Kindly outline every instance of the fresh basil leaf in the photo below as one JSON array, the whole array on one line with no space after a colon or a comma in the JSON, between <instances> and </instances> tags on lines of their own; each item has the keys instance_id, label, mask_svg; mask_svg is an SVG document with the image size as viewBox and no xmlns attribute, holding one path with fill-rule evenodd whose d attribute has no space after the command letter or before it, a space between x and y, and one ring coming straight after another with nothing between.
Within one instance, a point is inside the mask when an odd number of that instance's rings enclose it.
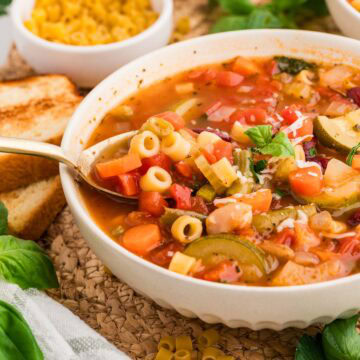
<instances>
[{"instance_id":1,"label":"fresh basil leaf","mask_svg":"<svg viewBox=\"0 0 360 360\"><path fill-rule=\"evenodd\" d=\"M326 360L324 356L323 351L321 345L321 335L316 337L316 338L308 336L309 335L303 335L299 342L299 343L296 349L295 356L295 360Z\"/></svg>"},{"instance_id":2,"label":"fresh basil leaf","mask_svg":"<svg viewBox=\"0 0 360 360\"><path fill-rule=\"evenodd\" d=\"M238 15L248 14L252 12L257 7L249 0L219 0L220 5L222 9L231 14Z\"/></svg>"},{"instance_id":3,"label":"fresh basil leaf","mask_svg":"<svg viewBox=\"0 0 360 360\"><path fill-rule=\"evenodd\" d=\"M264 146L259 149L261 153L278 157L294 156L295 154L294 149L288 138L286 134L282 132L279 132L274 138L270 144Z\"/></svg>"},{"instance_id":4,"label":"fresh basil leaf","mask_svg":"<svg viewBox=\"0 0 360 360\"><path fill-rule=\"evenodd\" d=\"M211 27L210 32L211 33L228 32L226 31L242 30L247 28L247 17L245 16L226 16L221 18Z\"/></svg>"},{"instance_id":5,"label":"fresh basil leaf","mask_svg":"<svg viewBox=\"0 0 360 360\"><path fill-rule=\"evenodd\" d=\"M307 2L307 0L273 0L271 3L274 8L278 10L276 11L287 11L296 9L300 6ZM314 0L310 0L312 1Z\"/></svg>"},{"instance_id":6,"label":"fresh basil leaf","mask_svg":"<svg viewBox=\"0 0 360 360\"><path fill-rule=\"evenodd\" d=\"M244 132L256 145L258 147L262 147L272 142L272 126L268 125L259 125L249 129Z\"/></svg>"},{"instance_id":7,"label":"fresh basil leaf","mask_svg":"<svg viewBox=\"0 0 360 360\"><path fill-rule=\"evenodd\" d=\"M15 307L0 300L0 359L13 360L43 360L44 357L35 339L29 326L21 314L17 310Z\"/></svg>"},{"instance_id":8,"label":"fresh basil leaf","mask_svg":"<svg viewBox=\"0 0 360 360\"><path fill-rule=\"evenodd\" d=\"M280 72L284 72L293 75L295 75L306 69L314 69L315 65L305 61L301 59L291 58L283 56L278 56L274 58L280 71Z\"/></svg>"},{"instance_id":9,"label":"fresh basil leaf","mask_svg":"<svg viewBox=\"0 0 360 360\"><path fill-rule=\"evenodd\" d=\"M359 144L353 147L349 153L346 159L346 161L347 165L352 166L352 163L353 159L357 152L360 147L360 142Z\"/></svg>"},{"instance_id":10,"label":"fresh basil leaf","mask_svg":"<svg viewBox=\"0 0 360 360\"><path fill-rule=\"evenodd\" d=\"M248 18L247 23L247 28L250 29L257 29L278 28L282 28L283 24L279 17L274 14L269 10L265 9L257 9L253 11L252 11Z\"/></svg>"},{"instance_id":11,"label":"fresh basil leaf","mask_svg":"<svg viewBox=\"0 0 360 360\"><path fill-rule=\"evenodd\" d=\"M7 233L8 227L8 211L4 204L1 201L0 203L0 235L3 235Z\"/></svg>"},{"instance_id":12,"label":"fresh basil leaf","mask_svg":"<svg viewBox=\"0 0 360 360\"><path fill-rule=\"evenodd\" d=\"M257 161L254 165L254 169L256 173L262 173L260 172L267 168L267 160L261 160Z\"/></svg>"},{"instance_id":13,"label":"fresh basil leaf","mask_svg":"<svg viewBox=\"0 0 360 360\"><path fill-rule=\"evenodd\" d=\"M313 12L314 16L325 16L329 14L329 13L325 0L309 0L304 4L304 8L311 10Z\"/></svg>"},{"instance_id":14,"label":"fresh basil leaf","mask_svg":"<svg viewBox=\"0 0 360 360\"><path fill-rule=\"evenodd\" d=\"M48 288L55 288L59 285L54 267L50 259L40 246L38 246L35 242L28 240L23 240L9 235L0 236L0 278L1 278L8 282L18 284L22 289L31 288L43 289Z\"/></svg>"},{"instance_id":15,"label":"fresh basil leaf","mask_svg":"<svg viewBox=\"0 0 360 360\"><path fill-rule=\"evenodd\" d=\"M325 327L322 337L322 342L325 355L327 360L360 360L360 335L356 329L356 325L360 317L359 315L357 315L345 320L336 320Z\"/></svg>"}]
</instances>

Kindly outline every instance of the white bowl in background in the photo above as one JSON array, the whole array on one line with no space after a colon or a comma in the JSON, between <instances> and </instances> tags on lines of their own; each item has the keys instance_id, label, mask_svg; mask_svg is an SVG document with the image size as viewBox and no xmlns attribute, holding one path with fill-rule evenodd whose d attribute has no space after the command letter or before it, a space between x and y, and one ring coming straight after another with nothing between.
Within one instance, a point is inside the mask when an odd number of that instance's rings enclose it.
<instances>
[{"instance_id":1,"label":"white bowl in background","mask_svg":"<svg viewBox=\"0 0 360 360\"><path fill-rule=\"evenodd\" d=\"M356 39L360 39L360 12L355 9L347 0L326 0L328 7L333 18L337 25L340 29L345 35Z\"/></svg>"},{"instance_id":2,"label":"white bowl in background","mask_svg":"<svg viewBox=\"0 0 360 360\"><path fill-rule=\"evenodd\" d=\"M27 62L38 73L52 73L65 74L79 86L84 87L92 87L123 65L143 55L166 45L170 38L172 30L173 0L151 0L154 10L159 13L159 17L155 23L143 32L125 41L103 45L85 46L75 46L56 43L45 40L31 33L24 25L24 21L30 17L35 0L15 0L11 8L11 18L14 40L18 50Z\"/></svg>"},{"instance_id":3,"label":"white bowl in background","mask_svg":"<svg viewBox=\"0 0 360 360\"><path fill-rule=\"evenodd\" d=\"M291 326L303 328L317 322L327 323L338 317L347 317L353 315L360 307L360 274L332 281L302 286L280 287L237 286L209 282L181 275L155 265L131 253L107 236L91 217L81 196L78 186L71 172L64 166L60 166L61 178L66 198L82 234L94 252L111 271L139 293L147 296L163 307L175 309L184 316L200 318L206 322L213 323L221 322L231 327L245 326L253 329L270 328L278 330ZM142 88L167 77L196 66L222 62L239 55L248 56L264 56L283 55L301 57L311 60L350 64L360 68L360 42L348 38L316 32L285 30L251 30L223 33L201 37L163 48L134 61L118 70L93 89L80 105L73 116L66 130L62 143L62 149L72 158L77 158L91 135L109 110Z\"/></svg>"},{"instance_id":4,"label":"white bowl in background","mask_svg":"<svg viewBox=\"0 0 360 360\"><path fill-rule=\"evenodd\" d=\"M0 16L0 66L4 65L6 63L8 56L9 51L11 46L12 40L11 26L10 19L8 16Z\"/></svg>"}]
</instances>

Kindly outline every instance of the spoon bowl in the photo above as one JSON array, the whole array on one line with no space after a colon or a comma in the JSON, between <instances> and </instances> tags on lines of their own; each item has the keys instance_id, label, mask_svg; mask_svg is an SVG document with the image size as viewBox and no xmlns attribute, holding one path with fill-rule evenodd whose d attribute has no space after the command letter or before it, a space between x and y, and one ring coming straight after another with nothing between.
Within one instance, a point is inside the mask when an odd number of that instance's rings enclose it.
<instances>
[{"instance_id":1,"label":"spoon bowl","mask_svg":"<svg viewBox=\"0 0 360 360\"><path fill-rule=\"evenodd\" d=\"M118 201L125 201L127 202L137 200L136 197L125 196L117 192L112 191L97 184L92 177L92 170L95 163L106 157L106 155L114 151L118 151L122 149L126 152L128 151L131 138L139 132L135 131L130 131L107 139L92 146L81 152L79 156L76 160L72 159L66 155L61 147L55 145L37 141L8 137L0 137L0 152L37 156L46 158L60 162L66 165L75 171L84 181L97 190L105 193Z\"/></svg>"}]
</instances>

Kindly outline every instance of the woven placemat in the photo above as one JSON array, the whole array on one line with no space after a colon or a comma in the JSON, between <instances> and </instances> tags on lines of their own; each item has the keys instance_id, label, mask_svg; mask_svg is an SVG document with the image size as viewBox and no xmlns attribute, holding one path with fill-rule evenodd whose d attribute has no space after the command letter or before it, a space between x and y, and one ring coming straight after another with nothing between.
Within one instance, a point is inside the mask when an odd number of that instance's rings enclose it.
<instances>
[{"instance_id":1,"label":"woven placemat","mask_svg":"<svg viewBox=\"0 0 360 360\"><path fill-rule=\"evenodd\" d=\"M48 291L50 296L68 308L120 349L135 359L153 359L157 349L157 343L162 336L188 334L195 338L209 326L200 320L187 319L175 312L161 308L150 300L138 295L129 287L107 272L101 262L90 250L75 224L69 209L65 208L52 225L41 242L54 262L60 282L60 289ZM223 350L239 359L254 360L268 360L293 359L295 347L300 336L305 333L312 335L320 331L321 326L312 326L305 330L291 328L278 332L270 330L252 331L245 328L231 329L221 325L215 325L221 334L220 346ZM207 12L206 7L207 0L175 0L175 20L190 18L190 33L179 30L174 33L173 42L186 38L205 34L208 30L214 15ZM8 65L0 70L0 79L13 79L32 74L32 70L25 64L14 49L10 55ZM330 17L307 23L304 27L308 29L337 33L338 31Z\"/></svg>"}]
</instances>

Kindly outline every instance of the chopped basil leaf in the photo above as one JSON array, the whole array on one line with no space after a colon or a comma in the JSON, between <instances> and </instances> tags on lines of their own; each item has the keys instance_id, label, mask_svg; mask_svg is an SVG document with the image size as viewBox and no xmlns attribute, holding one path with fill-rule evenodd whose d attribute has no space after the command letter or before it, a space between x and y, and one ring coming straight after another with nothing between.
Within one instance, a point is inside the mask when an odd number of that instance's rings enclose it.
<instances>
[{"instance_id":1,"label":"chopped basil leaf","mask_svg":"<svg viewBox=\"0 0 360 360\"><path fill-rule=\"evenodd\" d=\"M269 125L260 125L251 128L245 131L245 134L255 143L257 147L262 147L270 143L272 139L272 127Z\"/></svg>"},{"instance_id":2,"label":"chopped basil leaf","mask_svg":"<svg viewBox=\"0 0 360 360\"><path fill-rule=\"evenodd\" d=\"M279 132L273 139L270 144L267 145L259 149L262 154L273 155L271 156L282 157L293 156L295 155L295 151L286 134L282 132Z\"/></svg>"},{"instance_id":3,"label":"chopped basil leaf","mask_svg":"<svg viewBox=\"0 0 360 360\"><path fill-rule=\"evenodd\" d=\"M317 152L315 148L311 148L309 151L309 156L313 157L316 156Z\"/></svg>"},{"instance_id":4,"label":"chopped basil leaf","mask_svg":"<svg viewBox=\"0 0 360 360\"><path fill-rule=\"evenodd\" d=\"M280 71L280 72L284 72L293 75L295 75L299 73L303 70L309 69L311 70L315 68L315 65L307 62L301 59L291 58L283 56L279 56L274 58Z\"/></svg>"},{"instance_id":5,"label":"chopped basil leaf","mask_svg":"<svg viewBox=\"0 0 360 360\"><path fill-rule=\"evenodd\" d=\"M359 144L353 147L349 153L346 159L346 162L350 167L352 164L353 159L357 152L360 147L360 142Z\"/></svg>"},{"instance_id":6,"label":"chopped basil leaf","mask_svg":"<svg viewBox=\"0 0 360 360\"><path fill-rule=\"evenodd\" d=\"M262 173L260 172L267 168L267 160L259 160L261 161L257 161L254 165L254 169L256 173Z\"/></svg>"}]
</instances>

